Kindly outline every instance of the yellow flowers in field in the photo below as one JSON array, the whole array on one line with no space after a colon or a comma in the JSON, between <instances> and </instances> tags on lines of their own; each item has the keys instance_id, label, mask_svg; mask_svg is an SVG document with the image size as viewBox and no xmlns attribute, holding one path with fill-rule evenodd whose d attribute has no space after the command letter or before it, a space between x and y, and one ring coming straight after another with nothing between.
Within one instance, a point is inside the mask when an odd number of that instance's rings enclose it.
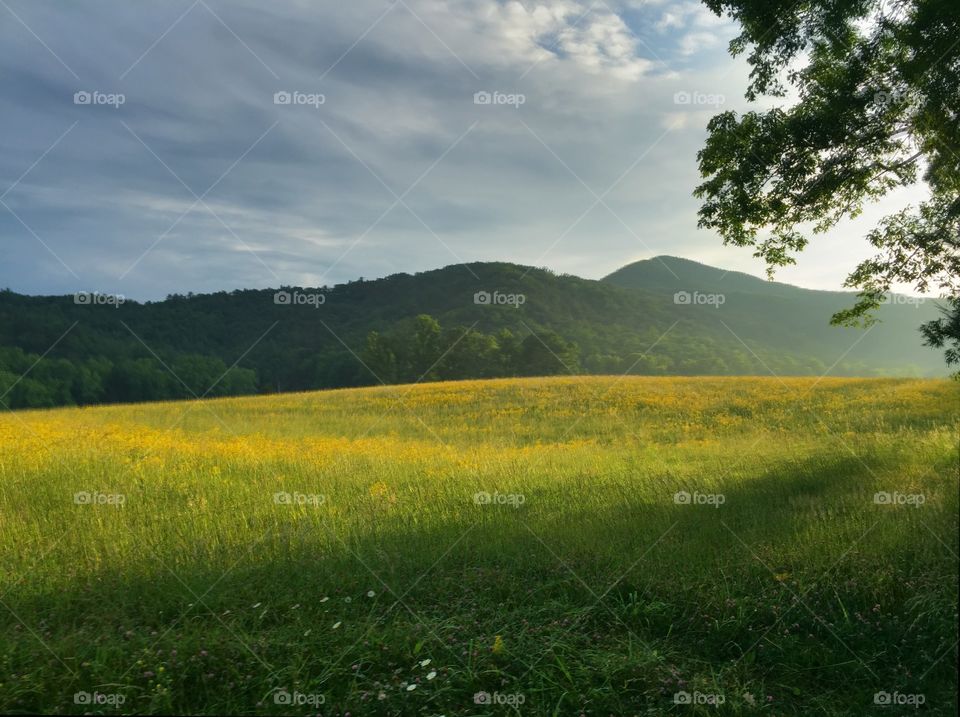
<instances>
[{"instance_id":1,"label":"yellow flowers in field","mask_svg":"<svg viewBox=\"0 0 960 717\"><path fill-rule=\"evenodd\" d=\"M37 471L65 462L75 467L109 460L125 474L142 477L161 473L199 477L218 482L228 473L291 466L303 471L340 474L360 464L373 474L404 465L433 480L529 461L533 456L549 461L569 456L607 455L609 445L666 444L705 448L725 439L750 434L798 433L798 426L830 434L856 436L876 430L927 423L957 398L957 385L942 381L837 379L801 379L560 377L547 379L472 381L195 402L26 412L0 416L0 458L24 470ZM394 501L396 490L377 480L368 483L370 496Z\"/></svg>"},{"instance_id":2,"label":"yellow flowers in field","mask_svg":"<svg viewBox=\"0 0 960 717\"><path fill-rule=\"evenodd\" d=\"M378 481L371 485L368 492L369 492L370 497L377 501L381 501L385 503L396 503L396 496L391 490L389 486L383 481Z\"/></svg>"},{"instance_id":3,"label":"yellow flowers in field","mask_svg":"<svg viewBox=\"0 0 960 717\"><path fill-rule=\"evenodd\" d=\"M6 669L34 691L8 690L6 705L43 690L54 706L76 686L58 654L82 667L90 687L123 682L132 697L196 693L195 669L202 665L207 695L216 683L234 695L236 677L257 671L265 660L300 675L328 675L325 685L358 686L386 714L387 693L437 706L457 689L456 654L469 666L461 684L538 660L548 645L560 645L557 682L624 659L623 617L637 630L658 630L666 654L688 654L702 668L699 648L710 635L721 665L733 644L754 645L757 625L817 581L830 581L817 596L856 616L856 599L900 607L904 585L925 598L899 623L914 645L914 615L951 615L945 539L956 526L956 411L960 385L948 381L847 379L566 377L443 383L146 405L0 413L0 594L37 634L8 621ZM872 619L848 626L862 635L864 655L897 625ZM949 624L937 618L917 653L936 654L949 639ZM278 687L270 669L266 683L245 682L244 712ZM816 640L797 630L798 662L805 670ZM176 713L183 702L142 702L140 712ZM411 640L417 667L408 681L397 675L398 654L410 663ZM690 688L716 678L708 664L702 682L691 672ZM662 695L666 678L649 681L650 695ZM840 651L823 655L822 665L849 658ZM122 677L135 664L140 685ZM728 685L746 690L738 669ZM436 655L418 654L427 645L445 648ZM902 673L898 656L891 656L890 673ZM689 668L669 665L671 681ZM653 665L641 649L636 666ZM172 660L177 649L191 661Z\"/></svg>"},{"instance_id":4,"label":"yellow flowers in field","mask_svg":"<svg viewBox=\"0 0 960 717\"><path fill-rule=\"evenodd\" d=\"M0 415L0 484L21 515L32 510L15 491L42 486L53 502L81 493L100 496L132 515L142 504L160 512L167 500L196 519L232 511L248 523L277 505L270 498L277 492L325 498L279 514L292 522L350 515L350 510L404 505L422 520L428 515L445 516L468 505L476 492L528 495L527 508L536 504L536 491L554 491L565 482L614 494L664 484L661 491L672 496L682 475L699 476L700 467L749 451L753 457L811 454L826 442L845 442L846 450L871 436L881 444L898 432L915 431L914 445L935 449L948 439L930 428L946 426L959 389L949 381L848 379L560 377L427 384L190 402L24 412ZM722 482L723 473L710 467L707 476ZM409 513L390 511L398 520Z\"/></svg>"}]
</instances>

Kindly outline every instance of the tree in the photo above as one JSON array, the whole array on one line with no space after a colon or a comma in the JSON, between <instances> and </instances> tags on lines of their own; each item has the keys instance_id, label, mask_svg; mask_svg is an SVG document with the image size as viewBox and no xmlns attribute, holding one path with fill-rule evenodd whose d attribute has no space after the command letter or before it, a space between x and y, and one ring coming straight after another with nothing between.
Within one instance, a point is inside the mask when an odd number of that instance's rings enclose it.
<instances>
[{"instance_id":1,"label":"tree","mask_svg":"<svg viewBox=\"0 0 960 717\"><path fill-rule=\"evenodd\" d=\"M183 392L182 386L154 359L143 358L120 361L113 366L104 386L106 400L115 402L162 400L180 397Z\"/></svg>"},{"instance_id":2,"label":"tree","mask_svg":"<svg viewBox=\"0 0 960 717\"><path fill-rule=\"evenodd\" d=\"M427 380L425 381L437 380L437 363L442 356L441 339L441 329L438 321L432 316L425 314L420 314L415 318L412 339L412 349L410 353L410 372L406 378L411 381Z\"/></svg>"},{"instance_id":3,"label":"tree","mask_svg":"<svg viewBox=\"0 0 960 717\"><path fill-rule=\"evenodd\" d=\"M450 347L444 355L440 367L440 377L444 380L487 378L498 375L499 365L499 345L494 337L475 330L461 327L456 327L452 329L443 331L443 345Z\"/></svg>"},{"instance_id":4,"label":"tree","mask_svg":"<svg viewBox=\"0 0 960 717\"><path fill-rule=\"evenodd\" d=\"M927 343L936 348L946 348L945 354L948 365L960 364L960 345L957 341L957 337L960 336L960 299L955 298L950 300L950 309L943 309L943 318L925 324L922 329Z\"/></svg>"},{"instance_id":5,"label":"tree","mask_svg":"<svg viewBox=\"0 0 960 717\"><path fill-rule=\"evenodd\" d=\"M702 201L698 225L718 231L725 244L753 247L772 273L776 267L792 264L809 241L807 232L824 233L844 217L858 215L866 202L876 201L895 188L921 182L929 191L929 199L885 218L867 237L877 254L853 268L844 285L861 290L855 305L834 315L833 324L869 324L895 282L908 283L923 294L934 290L953 298L960 292L960 13L952 0L703 0L712 11L738 19L743 31L729 46L734 57L749 50L750 80L746 98L752 102L763 96L783 97L792 88L799 98L793 105L738 115L730 110L715 116L708 125L709 138L697 157L704 181L694 192ZM924 327L923 334L930 345L954 344L946 359L957 361L960 342L956 313L960 305L951 301L953 318Z\"/></svg>"},{"instance_id":6,"label":"tree","mask_svg":"<svg viewBox=\"0 0 960 717\"><path fill-rule=\"evenodd\" d=\"M496 375L505 376L518 376L519 366L521 346L521 339L507 328L502 328L495 336L498 347L498 364Z\"/></svg>"},{"instance_id":7,"label":"tree","mask_svg":"<svg viewBox=\"0 0 960 717\"><path fill-rule=\"evenodd\" d=\"M537 333L532 333L523 339L520 348L518 374L525 376L547 376L561 374L575 374L579 371L578 348L574 345L570 344L555 332L550 330L542 330Z\"/></svg>"},{"instance_id":8,"label":"tree","mask_svg":"<svg viewBox=\"0 0 960 717\"><path fill-rule=\"evenodd\" d=\"M372 378L377 381L382 381L387 384L397 382L397 360L388 340L377 332L373 331L368 334L362 358L364 365L368 367L369 372L373 374Z\"/></svg>"}]
</instances>

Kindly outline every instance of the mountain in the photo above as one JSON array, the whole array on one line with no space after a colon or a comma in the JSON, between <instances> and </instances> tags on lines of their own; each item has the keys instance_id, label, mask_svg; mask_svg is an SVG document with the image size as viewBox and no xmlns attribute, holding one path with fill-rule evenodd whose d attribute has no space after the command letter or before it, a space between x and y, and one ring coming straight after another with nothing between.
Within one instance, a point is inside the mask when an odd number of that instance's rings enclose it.
<instances>
[{"instance_id":1,"label":"mountain","mask_svg":"<svg viewBox=\"0 0 960 717\"><path fill-rule=\"evenodd\" d=\"M224 395L458 378L569 373L720 375L732 374L835 375L946 375L940 353L922 346L917 327L937 314L933 304L898 303L900 298L880 310L881 323L868 331L830 327L831 313L852 303L852 293L810 291L671 257L659 257L629 265L599 281L506 263L477 263L318 288L295 287L169 296L165 301L141 303L103 296L27 296L0 290L0 401L9 408Z\"/></svg>"},{"instance_id":2,"label":"mountain","mask_svg":"<svg viewBox=\"0 0 960 717\"><path fill-rule=\"evenodd\" d=\"M832 314L853 304L857 295L852 292L817 291L766 280L740 272L726 271L690 260L667 256L659 256L630 264L605 277L603 281L620 287L654 293L665 301L679 292L724 296L723 303L716 313L740 338L768 344L788 351L817 356L830 364L842 357L844 361L896 372L912 364L923 374L941 374L945 372L942 357L939 353L921 345L917 329L920 324L938 317L937 302L893 293L878 313L879 322L867 330L828 326L827 322Z\"/></svg>"},{"instance_id":3,"label":"mountain","mask_svg":"<svg viewBox=\"0 0 960 717\"><path fill-rule=\"evenodd\" d=\"M667 289L680 290L695 287L701 291L753 292L768 295L836 294L849 298L852 294L841 292L825 292L805 289L787 284L770 281L742 272L728 271L687 259L665 255L629 264L608 275L603 281L627 288Z\"/></svg>"}]
</instances>

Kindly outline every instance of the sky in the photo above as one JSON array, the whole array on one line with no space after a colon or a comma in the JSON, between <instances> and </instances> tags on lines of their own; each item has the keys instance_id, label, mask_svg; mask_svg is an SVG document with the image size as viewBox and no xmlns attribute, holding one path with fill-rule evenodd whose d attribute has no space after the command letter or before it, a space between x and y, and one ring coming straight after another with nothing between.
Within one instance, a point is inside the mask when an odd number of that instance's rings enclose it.
<instances>
[{"instance_id":1,"label":"sky","mask_svg":"<svg viewBox=\"0 0 960 717\"><path fill-rule=\"evenodd\" d=\"M0 0L0 286L35 295L95 291L156 300L169 294L293 285L320 286L475 261L511 261L597 279L632 261L668 254L759 275L765 267L745 248L725 247L715 233L697 228L697 157L710 117L722 110L743 111L749 67L726 51L738 28L693 0L457 0L270 0L84 0ZM778 280L818 289L839 289L847 273L871 251L862 236L877 218L918 197L907 190L817 238L795 266L777 273Z\"/></svg>"}]
</instances>

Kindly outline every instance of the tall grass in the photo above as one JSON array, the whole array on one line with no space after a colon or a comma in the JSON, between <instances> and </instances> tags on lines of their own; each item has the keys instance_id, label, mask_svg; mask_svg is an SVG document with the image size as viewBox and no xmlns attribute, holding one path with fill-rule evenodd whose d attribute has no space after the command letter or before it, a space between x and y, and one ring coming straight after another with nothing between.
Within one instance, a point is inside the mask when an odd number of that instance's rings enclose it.
<instances>
[{"instance_id":1,"label":"tall grass","mask_svg":"<svg viewBox=\"0 0 960 717\"><path fill-rule=\"evenodd\" d=\"M927 714L956 714L958 386L948 382L905 380L567 378L448 383L209 401L26 412L0 416L0 712L359 714L879 714L903 713L919 700Z\"/></svg>"}]
</instances>

